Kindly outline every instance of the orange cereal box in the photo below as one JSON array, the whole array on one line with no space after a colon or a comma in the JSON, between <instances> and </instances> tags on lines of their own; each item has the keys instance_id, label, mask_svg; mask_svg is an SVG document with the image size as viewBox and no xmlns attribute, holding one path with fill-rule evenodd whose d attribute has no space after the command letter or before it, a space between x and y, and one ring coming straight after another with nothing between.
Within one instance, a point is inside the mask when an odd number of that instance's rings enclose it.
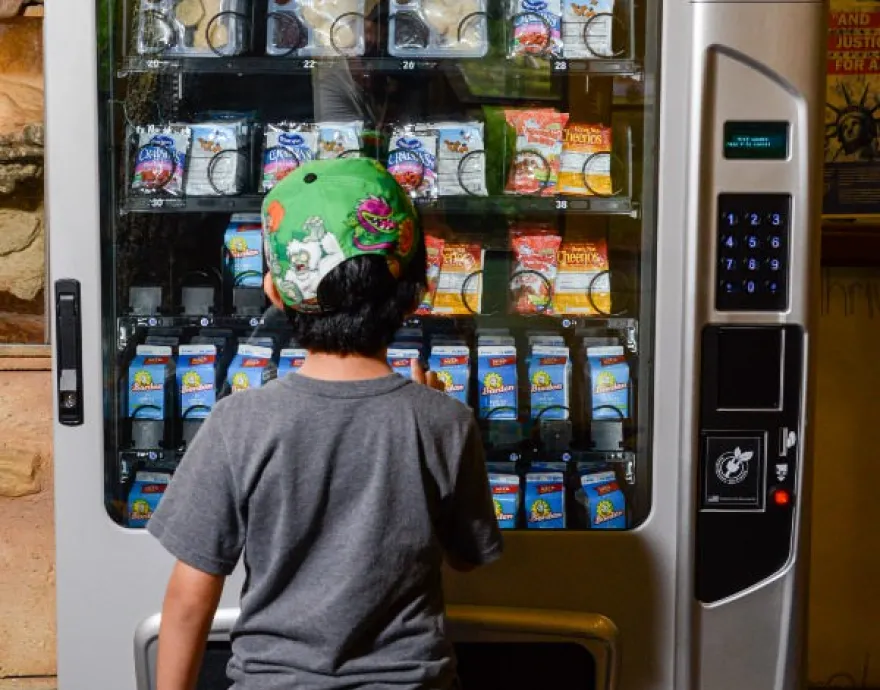
<instances>
[{"instance_id":1,"label":"orange cereal box","mask_svg":"<svg viewBox=\"0 0 880 690\"><path fill-rule=\"evenodd\" d=\"M576 315L607 314L611 313L611 303L608 254L605 238L589 238L585 236L565 237L557 254L557 268L553 300L554 313L562 315Z\"/></svg>"},{"instance_id":2,"label":"orange cereal box","mask_svg":"<svg viewBox=\"0 0 880 690\"><path fill-rule=\"evenodd\" d=\"M559 177L559 193L567 195L582 196L610 196L612 192L611 174L610 170L612 143L611 138L611 128L601 125L571 123L565 130L561 157Z\"/></svg>"}]
</instances>

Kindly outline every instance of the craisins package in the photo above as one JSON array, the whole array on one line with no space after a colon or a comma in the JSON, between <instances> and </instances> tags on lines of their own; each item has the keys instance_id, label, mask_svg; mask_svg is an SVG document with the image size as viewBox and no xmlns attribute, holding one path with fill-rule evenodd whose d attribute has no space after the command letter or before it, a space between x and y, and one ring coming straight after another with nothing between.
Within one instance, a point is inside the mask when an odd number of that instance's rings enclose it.
<instances>
[{"instance_id":1,"label":"craisins package","mask_svg":"<svg viewBox=\"0 0 880 690\"><path fill-rule=\"evenodd\" d=\"M249 32L250 0L141 0L137 28L137 52L142 55L159 55L217 57L226 57L240 54L248 50Z\"/></svg>"},{"instance_id":2,"label":"craisins package","mask_svg":"<svg viewBox=\"0 0 880 690\"><path fill-rule=\"evenodd\" d=\"M553 196L557 194L557 187L564 132L570 115L550 109L511 109L504 112L508 124L515 134L515 152L508 178L506 194Z\"/></svg>"},{"instance_id":3,"label":"craisins package","mask_svg":"<svg viewBox=\"0 0 880 690\"><path fill-rule=\"evenodd\" d=\"M394 128L390 142L387 163L387 169L405 191L413 198L434 199L438 196L437 181L437 147L438 139L437 132L428 125L405 125Z\"/></svg>"},{"instance_id":4,"label":"craisins package","mask_svg":"<svg viewBox=\"0 0 880 690\"><path fill-rule=\"evenodd\" d=\"M395 57L428 58L456 57L465 58L483 57L488 52L487 5L486 0L391 0L390 6L389 53Z\"/></svg>"},{"instance_id":5,"label":"craisins package","mask_svg":"<svg viewBox=\"0 0 880 690\"><path fill-rule=\"evenodd\" d=\"M557 271L557 255L562 239L552 226L541 224L525 224L521 223L510 226L510 243L514 259L514 263L509 286L512 311L525 314L552 313L552 300Z\"/></svg>"},{"instance_id":6,"label":"craisins package","mask_svg":"<svg viewBox=\"0 0 880 690\"><path fill-rule=\"evenodd\" d=\"M315 159L318 149L318 132L315 125L307 123L288 123L269 124L265 130L261 183L261 191L268 192L279 182L305 162Z\"/></svg>"},{"instance_id":7,"label":"craisins package","mask_svg":"<svg viewBox=\"0 0 880 690\"><path fill-rule=\"evenodd\" d=\"M267 19L267 42L266 51L269 56L313 57L362 56L365 51L364 24L365 0L269 0Z\"/></svg>"},{"instance_id":8,"label":"craisins package","mask_svg":"<svg viewBox=\"0 0 880 690\"><path fill-rule=\"evenodd\" d=\"M177 125L163 126L149 125L135 128L133 132L136 147L131 189L134 194L180 197L184 192L184 175L190 150L192 133L190 127Z\"/></svg>"}]
</instances>

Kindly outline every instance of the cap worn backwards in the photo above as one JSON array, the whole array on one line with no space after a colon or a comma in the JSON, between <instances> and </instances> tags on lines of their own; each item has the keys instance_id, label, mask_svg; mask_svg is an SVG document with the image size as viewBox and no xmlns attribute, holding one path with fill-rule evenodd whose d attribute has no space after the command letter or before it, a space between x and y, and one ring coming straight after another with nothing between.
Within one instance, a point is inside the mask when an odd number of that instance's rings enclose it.
<instances>
[{"instance_id":1,"label":"cap worn backwards","mask_svg":"<svg viewBox=\"0 0 880 690\"><path fill-rule=\"evenodd\" d=\"M306 162L279 182L265 198L262 211L264 251L272 278L285 304L298 312L322 312L318 299L319 284L328 273L345 260L362 255L373 254L385 257L390 273L397 278L414 256L420 229L412 202L385 168L374 160L365 157Z\"/></svg>"}]
</instances>

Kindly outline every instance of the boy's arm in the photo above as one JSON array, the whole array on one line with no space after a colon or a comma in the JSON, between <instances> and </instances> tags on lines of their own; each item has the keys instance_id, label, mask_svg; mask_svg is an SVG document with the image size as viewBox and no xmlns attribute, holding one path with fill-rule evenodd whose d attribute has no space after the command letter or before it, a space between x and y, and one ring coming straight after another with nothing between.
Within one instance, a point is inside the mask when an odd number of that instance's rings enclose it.
<instances>
[{"instance_id":1,"label":"boy's arm","mask_svg":"<svg viewBox=\"0 0 880 690\"><path fill-rule=\"evenodd\" d=\"M489 486L482 442L476 421L472 419L469 426L466 439L462 449L452 494L445 503L442 528L440 538L444 548L447 564L456 571L468 572L479 566L491 563L502 555L502 539Z\"/></svg>"},{"instance_id":2,"label":"boy's arm","mask_svg":"<svg viewBox=\"0 0 880 690\"><path fill-rule=\"evenodd\" d=\"M157 690L191 690L195 687L204 652L206 641L213 617L220 598L225 578L219 575L207 574L178 560L175 566L167 587L161 618L157 664Z\"/></svg>"}]
</instances>

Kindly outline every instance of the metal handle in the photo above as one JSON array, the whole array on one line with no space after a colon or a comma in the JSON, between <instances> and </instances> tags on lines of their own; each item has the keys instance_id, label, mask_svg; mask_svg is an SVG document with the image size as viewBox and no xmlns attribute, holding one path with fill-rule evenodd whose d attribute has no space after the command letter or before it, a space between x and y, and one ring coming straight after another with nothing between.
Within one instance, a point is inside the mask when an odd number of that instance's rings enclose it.
<instances>
[{"instance_id":1,"label":"metal handle","mask_svg":"<svg viewBox=\"0 0 880 690\"><path fill-rule=\"evenodd\" d=\"M78 281L71 279L60 279L55 282L55 307L56 328L55 333L56 355L57 415L60 423L69 426L82 425L83 418L82 379L80 285Z\"/></svg>"}]
</instances>

